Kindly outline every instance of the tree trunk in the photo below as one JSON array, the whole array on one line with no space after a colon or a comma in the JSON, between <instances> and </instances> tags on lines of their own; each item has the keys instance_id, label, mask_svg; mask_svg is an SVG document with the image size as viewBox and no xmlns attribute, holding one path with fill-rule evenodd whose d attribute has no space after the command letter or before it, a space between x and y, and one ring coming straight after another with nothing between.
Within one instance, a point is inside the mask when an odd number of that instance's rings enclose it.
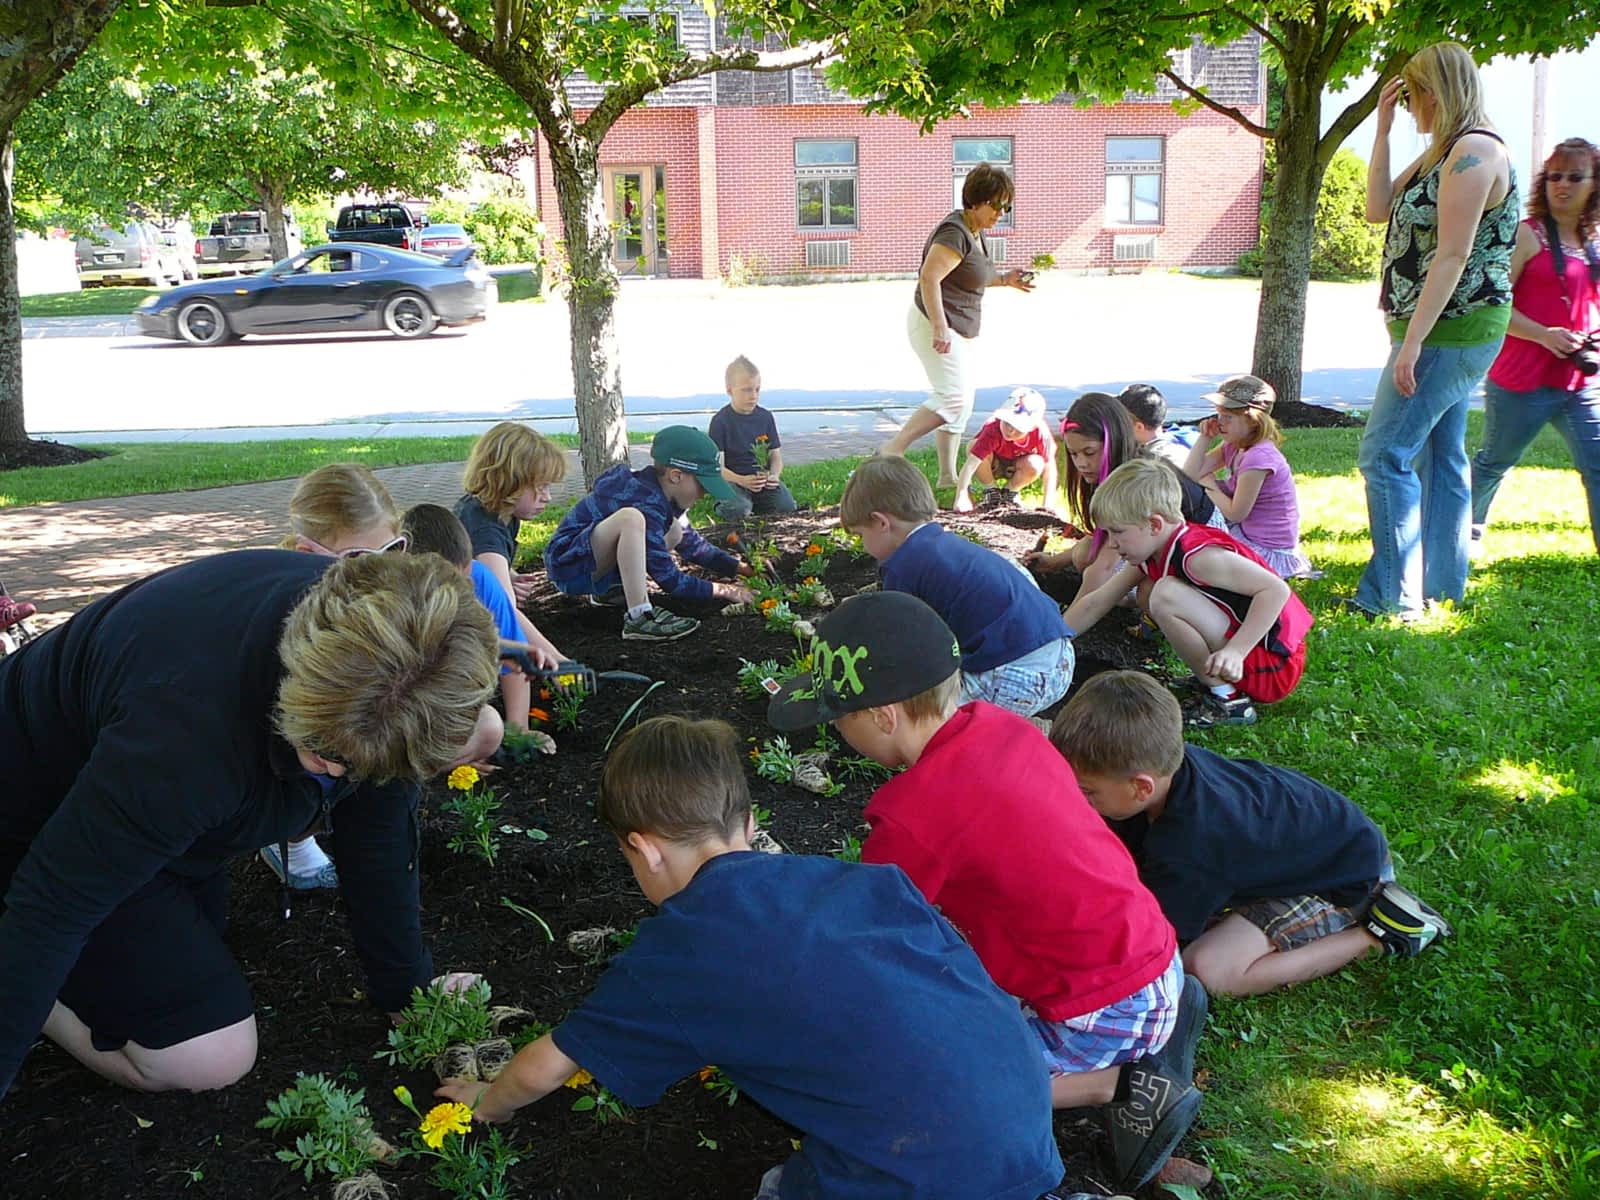
<instances>
[{"instance_id":1,"label":"tree trunk","mask_svg":"<svg viewBox=\"0 0 1600 1200\"><path fill-rule=\"evenodd\" d=\"M610 466L627 461L628 446L615 326L614 307L618 284L610 253L611 231L604 203L598 161L598 148L572 129L564 140L549 139L558 205L562 218L568 270L572 363L581 466L587 488Z\"/></svg>"},{"instance_id":2,"label":"tree trunk","mask_svg":"<svg viewBox=\"0 0 1600 1200\"><path fill-rule=\"evenodd\" d=\"M284 197L282 189L275 189L269 184L258 181L256 185L257 196L266 215L269 238L269 249L273 261L281 261L289 256L284 208Z\"/></svg>"},{"instance_id":3,"label":"tree trunk","mask_svg":"<svg viewBox=\"0 0 1600 1200\"><path fill-rule=\"evenodd\" d=\"M23 398L21 321L12 190L14 160L12 131L8 125L0 134L0 444L26 441Z\"/></svg>"},{"instance_id":4,"label":"tree trunk","mask_svg":"<svg viewBox=\"0 0 1600 1200\"><path fill-rule=\"evenodd\" d=\"M1325 167L1319 152L1320 106L1317 99L1295 106L1296 95L1286 96L1279 125L1273 204L1268 230L1262 244L1262 286L1253 356L1253 373L1273 385L1278 395L1275 417L1293 423L1301 403L1304 330L1317 201Z\"/></svg>"}]
</instances>

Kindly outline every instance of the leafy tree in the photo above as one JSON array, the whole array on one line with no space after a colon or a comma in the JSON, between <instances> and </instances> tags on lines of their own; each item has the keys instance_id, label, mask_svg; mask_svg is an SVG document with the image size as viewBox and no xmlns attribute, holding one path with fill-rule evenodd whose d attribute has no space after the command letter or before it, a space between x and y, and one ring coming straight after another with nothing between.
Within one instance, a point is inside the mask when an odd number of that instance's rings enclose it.
<instances>
[{"instance_id":1,"label":"leafy tree","mask_svg":"<svg viewBox=\"0 0 1600 1200\"><path fill-rule=\"evenodd\" d=\"M120 0L10 0L0 8L0 445L26 442L21 365L21 326L12 194L14 125L27 106L57 82L115 13Z\"/></svg>"},{"instance_id":2,"label":"leafy tree","mask_svg":"<svg viewBox=\"0 0 1600 1200\"><path fill-rule=\"evenodd\" d=\"M1343 281L1375 279L1382 259L1383 229L1365 219L1366 162L1347 148L1341 148L1331 161L1322 181L1317 204L1310 271L1310 279ZM1261 277L1261 251L1259 245L1241 255L1237 265L1242 275ZM1262 200L1261 225L1264 232L1270 227L1272 217L1271 182L1272 158L1269 154Z\"/></svg>"},{"instance_id":3,"label":"leafy tree","mask_svg":"<svg viewBox=\"0 0 1600 1200\"><path fill-rule=\"evenodd\" d=\"M448 118L418 119L394 114L394 106L343 103L332 85L311 68L230 69L214 77L171 82L121 70L108 56L92 51L52 93L31 108L18 124L18 188L56 195L72 210L119 217L129 203L156 212L242 209L267 211L274 258L287 256L284 210L340 190L363 188L376 192L428 192L460 182L466 176L461 144L469 130ZM269 53L262 58L278 62L282 54Z\"/></svg>"},{"instance_id":4,"label":"leafy tree","mask_svg":"<svg viewBox=\"0 0 1600 1200\"><path fill-rule=\"evenodd\" d=\"M1285 409L1299 403L1306 288L1312 259L1317 203L1324 174L1344 139L1374 110L1380 89L1419 47L1444 39L1460 41L1480 56L1526 53L1547 54L1588 44L1600 30L1600 0L1572 0L1558 11L1542 0L1498 0L1492 5L1451 0L1224 0L1212 5L1160 0L1134 6L1109 0L1044 2L997 6L998 21L982 21L955 7L933 9L923 25L906 25L899 54L887 39L849 47L834 77L855 94L875 96L873 106L932 122L975 100L998 105L1070 92L1082 98L1113 100L1130 90L1149 91L1153 79L1166 78L1193 104L1207 106L1271 142L1276 151L1273 216L1262 247L1263 284L1254 349L1254 373L1275 384ZM1196 38L1220 45L1253 32L1262 39L1264 60L1283 74L1281 105L1264 125L1196 89L1175 70L1170 55L1190 48ZM1351 98L1323 131L1324 93L1345 90L1370 72L1374 80Z\"/></svg>"}]
</instances>

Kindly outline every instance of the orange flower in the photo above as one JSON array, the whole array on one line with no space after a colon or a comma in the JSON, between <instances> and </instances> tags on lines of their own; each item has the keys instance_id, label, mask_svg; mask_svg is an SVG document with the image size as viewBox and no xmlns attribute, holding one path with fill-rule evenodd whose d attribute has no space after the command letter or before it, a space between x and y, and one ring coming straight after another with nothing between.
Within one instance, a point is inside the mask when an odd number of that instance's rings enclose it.
<instances>
[{"instance_id":1,"label":"orange flower","mask_svg":"<svg viewBox=\"0 0 1600 1200\"><path fill-rule=\"evenodd\" d=\"M778 602L776 599L770 597L761 601L758 607L764 612L768 612L775 608Z\"/></svg>"},{"instance_id":2,"label":"orange flower","mask_svg":"<svg viewBox=\"0 0 1600 1200\"><path fill-rule=\"evenodd\" d=\"M717 1073L717 1067L712 1065L708 1065L701 1068L697 1073L697 1077L701 1082L705 1082L711 1079Z\"/></svg>"},{"instance_id":3,"label":"orange flower","mask_svg":"<svg viewBox=\"0 0 1600 1200\"><path fill-rule=\"evenodd\" d=\"M756 439L756 444L763 444L767 443L771 440L768 435L763 434L758 436Z\"/></svg>"},{"instance_id":4,"label":"orange flower","mask_svg":"<svg viewBox=\"0 0 1600 1200\"><path fill-rule=\"evenodd\" d=\"M727 544L731 546L738 545L740 540L737 532L728 532L726 540Z\"/></svg>"},{"instance_id":5,"label":"orange flower","mask_svg":"<svg viewBox=\"0 0 1600 1200\"><path fill-rule=\"evenodd\" d=\"M538 692L538 698L547 700L551 698L551 691L547 688L541 688Z\"/></svg>"},{"instance_id":6,"label":"orange flower","mask_svg":"<svg viewBox=\"0 0 1600 1200\"><path fill-rule=\"evenodd\" d=\"M752 748L749 752L749 757L753 760L759 760L760 754L758 749Z\"/></svg>"},{"instance_id":7,"label":"orange flower","mask_svg":"<svg viewBox=\"0 0 1600 1200\"><path fill-rule=\"evenodd\" d=\"M807 546L805 553L807 557L811 557L819 555L824 552L822 546L812 543Z\"/></svg>"},{"instance_id":8,"label":"orange flower","mask_svg":"<svg viewBox=\"0 0 1600 1200\"><path fill-rule=\"evenodd\" d=\"M817 577L813 576L808 576L803 581L804 585L811 586L816 585L819 581Z\"/></svg>"},{"instance_id":9,"label":"orange flower","mask_svg":"<svg viewBox=\"0 0 1600 1200\"><path fill-rule=\"evenodd\" d=\"M529 719L546 722L550 721L550 715L547 711L532 706L529 710Z\"/></svg>"}]
</instances>

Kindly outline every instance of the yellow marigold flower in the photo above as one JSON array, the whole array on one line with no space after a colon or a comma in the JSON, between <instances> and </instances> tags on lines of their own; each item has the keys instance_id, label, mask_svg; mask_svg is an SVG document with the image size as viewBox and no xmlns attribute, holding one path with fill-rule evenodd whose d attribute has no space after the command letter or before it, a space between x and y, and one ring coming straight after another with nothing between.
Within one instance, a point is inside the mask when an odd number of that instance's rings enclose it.
<instances>
[{"instance_id":1,"label":"yellow marigold flower","mask_svg":"<svg viewBox=\"0 0 1600 1200\"><path fill-rule=\"evenodd\" d=\"M566 674L556 677L556 683L564 688L578 682L578 676L571 674Z\"/></svg>"},{"instance_id":2,"label":"yellow marigold flower","mask_svg":"<svg viewBox=\"0 0 1600 1200\"><path fill-rule=\"evenodd\" d=\"M759 750L753 747L749 752L749 757L753 760L759 760L760 754Z\"/></svg>"},{"instance_id":3,"label":"yellow marigold flower","mask_svg":"<svg viewBox=\"0 0 1600 1200\"><path fill-rule=\"evenodd\" d=\"M420 1127L424 1143L431 1148L437 1150L441 1147L446 1136L453 1133L463 1135L469 1131L472 1119L472 1111L466 1104L447 1102L435 1106L423 1117Z\"/></svg>"},{"instance_id":4,"label":"yellow marigold flower","mask_svg":"<svg viewBox=\"0 0 1600 1200\"><path fill-rule=\"evenodd\" d=\"M817 577L813 576L804 578L803 583L808 586L812 586L818 584L819 581Z\"/></svg>"},{"instance_id":5,"label":"yellow marigold flower","mask_svg":"<svg viewBox=\"0 0 1600 1200\"><path fill-rule=\"evenodd\" d=\"M592 1083L594 1078L590 1072L580 1067L572 1076L565 1081L564 1086L575 1090Z\"/></svg>"},{"instance_id":6,"label":"yellow marigold flower","mask_svg":"<svg viewBox=\"0 0 1600 1200\"><path fill-rule=\"evenodd\" d=\"M471 791L481 780L478 772L472 765L461 765L452 770L447 779L447 784L450 789L461 791Z\"/></svg>"}]
</instances>

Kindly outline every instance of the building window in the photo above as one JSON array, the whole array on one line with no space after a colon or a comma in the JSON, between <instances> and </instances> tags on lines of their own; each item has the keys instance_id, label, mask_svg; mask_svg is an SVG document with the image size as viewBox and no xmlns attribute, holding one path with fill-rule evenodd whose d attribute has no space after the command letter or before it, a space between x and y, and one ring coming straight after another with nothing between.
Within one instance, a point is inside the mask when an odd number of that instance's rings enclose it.
<instances>
[{"instance_id":1,"label":"building window","mask_svg":"<svg viewBox=\"0 0 1600 1200\"><path fill-rule=\"evenodd\" d=\"M1163 217L1164 138L1159 137L1107 137L1106 144L1105 221L1109 225L1161 224Z\"/></svg>"},{"instance_id":2,"label":"building window","mask_svg":"<svg viewBox=\"0 0 1600 1200\"><path fill-rule=\"evenodd\" d=\"M794 144L797 210L797 225L803 229L857 229L857 144L854 138L831 140L797 140Z\"/></svg>"},{"instance_id":3,"label":"building window","mask_svg":"<svg viewBox=\"0 0 1600 1200\"><path fill-rule=\"evenodd\" d=\"M1010 137L988 138L953 138L953 208L962 209L962 191L966 177L975 167L985 162L1002 169L1015 180L1013 169L1013 143ZM995 231L1006 232L1013 228L1013 216L1009 211L995 225Z\"/></svg>"}]
</instances>

